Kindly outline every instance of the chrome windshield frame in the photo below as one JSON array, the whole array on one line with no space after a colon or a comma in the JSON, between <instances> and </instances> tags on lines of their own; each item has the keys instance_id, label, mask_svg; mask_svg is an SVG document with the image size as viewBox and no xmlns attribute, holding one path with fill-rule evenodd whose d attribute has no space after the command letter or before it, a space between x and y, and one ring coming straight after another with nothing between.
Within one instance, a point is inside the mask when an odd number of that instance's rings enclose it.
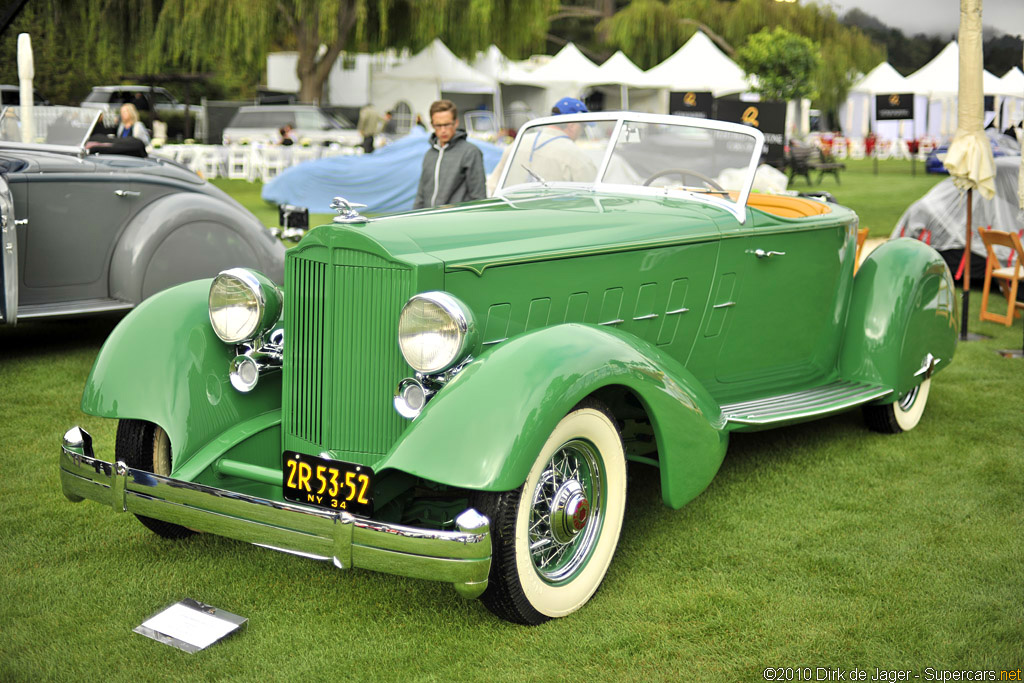
<instances>
[{"instance_id":1,"label":"chrome windshield frame","mask_svg":"<svg viewBox=\"0 0 1024 683\"><path fill-rule=\"evenodd\" d=\"M746 206L764 145L764 136L756 127L721 121L678 116L619 111L550 116L534 119L524 124L519 131L498 181L495 196L503 199L505 195L528 189L535 190L540 187L573 189L654 197L682 198L692 200L722 208L733 214L741 224L746 222ZM711 195L678 188L661 188L609 183L603 181L613 156L615 145L626 122L645 123L674 126L684 126L732 133L752 137L754 141L753 151L745 169L745 177L735 202ZM590 183L551 181L540 184L534 182L503 186L525 131L533 127L574 122L587 122L611 121L615 123L594 182Z\"/></svg>"}]
</instances>

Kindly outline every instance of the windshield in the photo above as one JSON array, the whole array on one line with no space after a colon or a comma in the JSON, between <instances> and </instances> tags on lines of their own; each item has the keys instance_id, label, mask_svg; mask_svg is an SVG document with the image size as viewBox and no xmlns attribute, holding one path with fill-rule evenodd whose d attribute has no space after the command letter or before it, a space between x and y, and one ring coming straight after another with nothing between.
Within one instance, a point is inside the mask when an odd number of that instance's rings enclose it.
<instances>
[{"instance_id":1,"label":"windshield","mask_svg":"<svg viewBox=\"0 0 1024 683\"><path fill-rule=\"evenodd\" d=\"M37 106L32 108L33 129L32 138L29 142L78 147L83 146L90 136L97 119L101 114L98 110L64 106ZM11 142L22 142L24 120L21 107L11 106L4 108L0 115L0 141Z\"/></svg>"},{"instance_id":2,"label":"windshield","mask_svg":"<svg viewBox=\"0 0 1024 683\"><path fill-rule=\"evenodd\" d=\"M698 193L735 203L749 188L762 145L761 138L754 129L733 124L674 116L632 115L628 118L597 114L592 120L585 115L544 118L527 126L519 133L515 150L507 164L501 190L520 185L540 184L546 186L563 183L598 185L610 190L665 194L679 192Z\"/></svg>"}]
</instances>

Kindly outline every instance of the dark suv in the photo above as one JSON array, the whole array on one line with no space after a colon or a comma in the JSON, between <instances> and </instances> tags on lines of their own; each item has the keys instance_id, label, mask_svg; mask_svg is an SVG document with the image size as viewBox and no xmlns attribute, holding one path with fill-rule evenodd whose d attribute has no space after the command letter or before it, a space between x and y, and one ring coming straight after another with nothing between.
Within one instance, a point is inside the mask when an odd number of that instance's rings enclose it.
<instances>
[{"instance_id":1,"label":"dark suv","mask_svg":"<svg viewBox=\"0 0 1024 683\"><path fill-rule=\"evenodd\" d=\"M152 121L157 119L166 123L168 127L167 134L168 138L185 137L201 137L203 116L201 105L189 105L189 116L192 120L190 126L185 125L185 104L178 102L170 92L161 87L137 85L95 86L80 106L87 108L103 109L104 113L102 124L108 129L117 127L120 106L124 103L131 103L135 105L144 124L152 131Z\"/></svg>"}]
</instances>

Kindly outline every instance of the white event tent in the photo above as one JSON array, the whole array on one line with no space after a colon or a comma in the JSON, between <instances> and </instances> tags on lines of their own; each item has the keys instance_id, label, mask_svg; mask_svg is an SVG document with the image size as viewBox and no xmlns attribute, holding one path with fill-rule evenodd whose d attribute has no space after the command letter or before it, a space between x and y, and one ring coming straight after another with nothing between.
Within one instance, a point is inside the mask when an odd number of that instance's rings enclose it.
<instances>
[{"instance_id":1,"label":"white event tent","mask_svg":"<svg viewBox=\"0 0 1024 683\"><path fill-rule=\"evenodd\" d=\"M504 109L504 126L517 128L527 119L544 112L546 89L542 86L533 84L531 73L504 55L498 47L492 44L486 51L478 53L472 67L495 80L499 85L500 100ZM525 112L521 107L525 104Z\"/></svg>"},{"instance_id":2,"label":"white event tent","mask_svg":"<svg viewBox=\"0 0 1024 683\"><path fill-rule=\"evenodd\" d=\"M500 92L496 79L475 69L452 53L440 39L435 39L428 46L401 65L381 72L374 75L371 88L371 100L380 107L393 108L396 103L404 101L408 103L414 116L419 113L426 122L431 103L438 99L446 98L455 102L460 112L483 107L497 112L501 109Z\"/></svg>"},{"instance_id":3,"label":"white event tent","mask_svg":"<svg viewBox=\"0 0 1024 683\"><path fill-rule=\"evenodd\" d=\"M927 96L914 93L914 117L913 121L876 121L876 95L913 93L912 86L887 62L882 62L852 86L845 103L839 112L840 127L847 137L865 137L869 131L874 131L877 136L884 139L893 139L907 137L916 138L924 134L926 128L928 100Z\"/></svg>"},{"instance_id":4,"label":"white event tent","mask_svg":"<svg viewBox=\"0 0 1024 683\"><path fill-rule=\"evenodd\" d=\"M1004 96L1000 110L1000 125L1002 129L1024 120L1024 72L1020 67L1016 66L1011 69L1000 79L1001 87L1001 94Z\"/></svg>"},{"instance_id":5,"label":"white event tent","mask_svg":"<svg viewBox=\"0 0 1024 683\"><path fill-rule=\"evenodd\" d=\"M950 138L957 129L957 98L959 78L959 48L956 41L951 41L936 57L905 79L911 91L928 97L927 134L932 137L943 138ZM982 78L983 95L998 95L1002 87L1000 80L988 71L983 71ZM994 117L994 112L985 112L985 122L986 126Z\"/></svg>"},{"instance_id":6,"label":"white event tent","mask_svg":"<svg viewBox=\"0 0 1024 683\"><path fill-rule=\"evenodd\" d=\"M530 72L521 84L537 86L546 89L538 113L550 112L552 106L560 99L567 96L578 97L582 96L587 88L604 82L598 66L583 54L571 41L545 64Z\"/></svg>"},{"instance_id":7,"label":"white event tent","mask_svg":"<svg viewBox=\"0 0 1024 683\"><path fill-rule=\"evenodd\" d=\"M659 109L660 92L665 86L652 78L632 62L620 49L598 68L601 82L593 84L606 95L605 110L625 110L653 112ZM618 86L610 89L603 86Z\"/></svg>"},{"instance_id":8,"label":"white event tent","mask_svg":"<svg viewBox=\"0 0 1024 683\"><path fill-rule=\"evenodd\" d=\"M711 92L714 97L745 92L750 88L744 71L702 32L698 31L681 47L672 55L646 72L649 82L661 84L665 89L665 99L660 110L668 112L668 92Z\"/></svg>"}]
</instances>

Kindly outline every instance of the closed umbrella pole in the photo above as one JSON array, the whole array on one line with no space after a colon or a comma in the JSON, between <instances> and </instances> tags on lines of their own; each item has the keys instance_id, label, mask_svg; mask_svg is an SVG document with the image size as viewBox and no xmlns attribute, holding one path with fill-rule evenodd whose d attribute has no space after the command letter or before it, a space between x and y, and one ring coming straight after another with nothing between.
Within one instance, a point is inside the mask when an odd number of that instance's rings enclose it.
<instances>
[{"instance_id":1,"label":"closed umbrella pole","mask_svg":"<svg viewBox=\"0 0 1024 683\"><path fill-rule=\"evenodd\" d=\"M963 309L961 340L968 340L969 295L970 291L970 252L972 232L972 209L973 191L977 190L984 199L991 199L995 193L995 167L989 142L983 131L982 52L982 0L961 0L961 10L959 32L959 74L956 134L949 148L944 164L957 187L967 191L967 220L965 236L963 287Z\"/></svg>"},{"instance_id":2,"label":"closed umbrella pole","mask_svg":"<svg viewBox=\"0 0 1024 683\"><path fill-rule=\"evenodd\" d=\"M34 141L33 95L34 63L30 35L22 32L18 37L17 55L19 79L22 142L29 143Z\"/></svg>"}]
</instances>

